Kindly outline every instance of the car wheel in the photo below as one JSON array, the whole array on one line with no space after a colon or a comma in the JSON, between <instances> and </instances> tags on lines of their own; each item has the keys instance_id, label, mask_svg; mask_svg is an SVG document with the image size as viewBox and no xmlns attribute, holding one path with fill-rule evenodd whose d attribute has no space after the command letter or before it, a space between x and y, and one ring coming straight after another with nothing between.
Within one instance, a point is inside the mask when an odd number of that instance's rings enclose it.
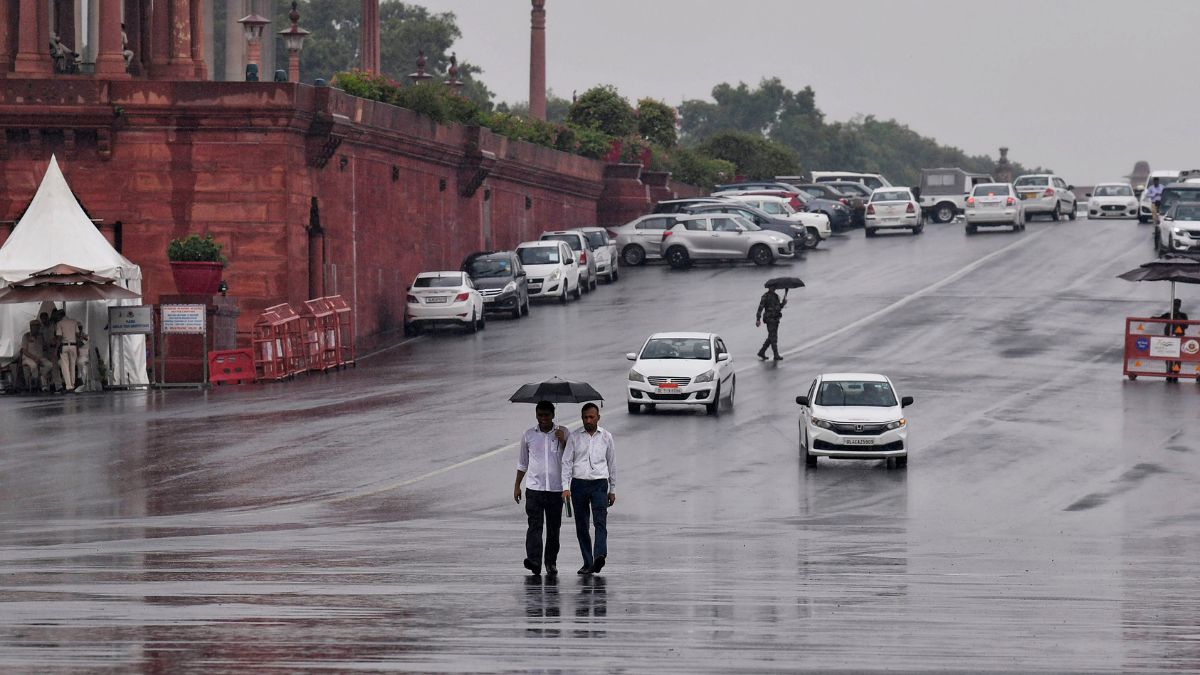
<instances>
[{"instance_id":1,"label":"car wheel","mask_svg":"<svg viewBox=\"0 0 1200 675\"><path fill-rule=\"evenodd\" d=\"M598 284L598 280L594 277L589 277L589 292L596 290Z\"/></svg>"},{"instance_id":2,"label":"car wheel","mask_svg":"<svg viewBox=\"0 0 1200 675\"><path fill-rule=\"evenodd\" d=\"M528 316L530 311L530 301L527 296L521 310L521 314L524 316Z\"/></svg>"},{"instance_id":3,"label":"car wheel","mask_svg":"<svg viewBox=\"0 0 1200 675\"><path fill-rule=\"evenodd\" d=\"M624 263L630 266L638 266L644 264L646 255L645 251L642 247L635 244L629 244L622 251L622 259Z\"/></svg>"},{"instance_id":4,"label":"car wheel","mask_svg":"<svg viewBox=\"0 0 1200 675\"><path fill-rule=\"evenodd\" d=\"M408 337L415 336L419 331L417 324L406 322L403 327L404 336Z\"/></svg>"},{"instance_id":5,"label":"car wheel","mask_svg":"<svg viewBox=\"0 0 1200 675\"><path fill-rule=\"evenodd\" d=\"M484 330L486 327L486 314L481 311L478 317L477 322L478 330Z\"/></svg>"},{"instance_id":6,"label":"car wheel","mask_svg":"<svg viewBox=\"0 0 1200 675\"><path fill-rule=\"evenodd\" d=\"M478 317L472 314L472 318L467 325L467 332L472 333L477 333L479 329L479 324Z\"/></svg>"},{"instance_id":7,"label":"car wheel","mask_svg":"<svg viewBox=\"0 0 1200 675\"><path fill-rule=\"evenodd\" d=\"M1146 224L1149 222L1149 218L1146 218L1139 215L1137 219L1139 224Z\"/></svg>"},{"instance_id":8,"label":"car wheel","mask_svg":"<svg viewBox=\"0 0 1200 675\"><path fill-rule=\"evenodd\" d=\"M972 225L965 225L965 234L969 236L975 234L977 230L976 226Z\"/></svg>"},{"instance_id":9,"label":"car wheel","mask_svg":"<svg viewBox=\"0 0 1200 675\"><path fill-rule=\"evenodd\" d=\"M1077 208L1078 206L1076 201L1072 205L1070 212L1068 212L1067 216L1070 221L1075 221L1077 218Z\"/></svg>"},{"instance_id":10,"label":"car wheel","mask_svg":"<svg viewBox=\"0 0 1200 675\"><path fill-rule=\"evenodd\" d=\"M809 249L814 249L818 247L821 241L820 236L816 229L808 228L806 231L801 243L804 248Z\"/></svg>"},{"instance_id":11,"label":"car wheel","mask_svg":"<svg viewBox=\"0 0 1200 675\"><path fill-rule=\"evenodd\" d=\"M731 411L734 407L735 403L736 381L736 375L729 381L731 382L730 389L727 399L728 403L728 407Z\"/></svg>"},{"instance_id":12,"label":"car wheel","mask_svg":"<svg viewBox=\"0 0 1200 675\"><path fill-rule=\"evenodd\" d=\"M564 287L561 294L559 298L560 304L567 304L568 300L568 292L566 286L566 282L564 282Z\"/></svg>"},{"instance_id":13,"label":"car wheel","mask_svg":"<svg viewBox=\"0 0 1200 675\"><path fill-rule=\"evenodd\" d=\"M627 402L628 414L639 414L641 409L641 404L633 402Z\"/></svg>"},{"instance_id":14,"label":"car wheel","mask_svg":"<svg viewBox=\"0 0 1200 675\"><path fill-rule=\"evenodd\" d=\"M650 413L654 413L656 410L656 405L654 404L645 404L645 408L646 412Z\"/></svg>"},{"instance_id":15,"label":"car wheel","mask_svg":"<svg viewBox=\"0 0 1200 675\"><path fill-rule=\"evenodd\" d=\"M875 232L874 228L868 228L864 227L865 236L869 238L876 236L876 232Z\"/></svg>"},{"instance_id":16,"label":"car wheel","mask_svg":"<svg viewBox=\"0 0 1200 675\"><path fill-rule=\"evenodd\" d=\"M801 451L804 456L806 467L816 467L818 462L818 457L809 452L808 444L806 443L801 446Z\"/></svg>"},{"instance_id":17,"label":"car wheel","mask_svg":"<svg viewBox=\"0 0 1200 675\"><path fill-rule=\"evenodd\" d=\"M1156 253L1160 254L1163 252L1164 248L1162 244L1160 236L1156 233L1154 239L1154 249Z\"/></svg>"},{"instance_id":18,"label":"car wheel","mask_svg":"<svg viewBox=\"0 0 1200 675\"><path fill-rule=\"evenodd\" d=\"M706 414L714 416L719 414L719 410L721 395L720 386L719 383L711 403L705 404Z\"/></svg>"},{"instance_id":19,"label":"car wheel","mask_svg":"<svg viewBox=\"0 0 1200 675\"><path fill-rule=\"evenodd\" d=\"M956 209L951 205L947 203L942 203L935 207L935 208L932 212L933 221L936 223L944 223L951 222L955 215Z\"/></svg>"},{"instance_id":20,"label":"car wheel","mask_svg":"<svg viewBox=\"0 0 1200 675\"><path fill-rule=\"evenodd\" d=\"M619 270L615 269L614 269L611 275L611 281L613 282L617 282L619 278Z\"/></svg>"},{"instance_id":21,"label":"car wheel","mask_svg":"<svg viewBox=\"0 0 1200 675\"><path fill-rule=\"evenodd\" d=\"M690 262L690 257L686 249L681 246L676 246L669 249L666 253L667 260L671 267L675 269L683 269L689 266Z\"/></svg>"},{"instance_id":22,"label":"car wheel","mask_svg":"<svg viewBox=\"0 0 1200 675\"><path fill-rule=\"evenodd\" d=\"M518 301L517 305L513 310L513 319L520 319L524 315L523 306L518 295Z\"/></svg>"},{"instance_id":23,"label":"car wheel","mask_svg":"<svg viewBox=\"0 0 1200 675\"><path fill-rule=\"evenodd\" d=\"M919 235L923 233L923 229L924 227L923 225L919 225L914 227L913 226L912 231L913 235Z\"/></svg>"},{"instance_id":24,"label":"car wheel","mask_svg":"<svg viewBox=\"0 0 1200 675\"><path fill-rule=\"evenodd\" d=\"M751 248L749 255L750 259L757 265L762 266L771 265L774 261L774 257L768 246L761 244L757 244Z\"/></svg>"},{"instance_id":25,"label":"car wheel","mask_svg":"<svg viewBox=\"0 0 1200 675\"><path fill-rule=\"evenodd\" d=\"M589 282L581 276L579 284L580 292L584 294L590 293L591 286Z\"/></svg>"},{"instance_id":26,"label":"car wheel","mask_svg":"<svg viewBox=\"0 0 1200 675\"><path fill-rule=\"evenodd\" d=\"M1061 203L1056 203L1054 208L1051 213L1051 217L1053 221L1058 222L1061 220Z\"/></svg>"},{"instance_id":27,"label":"car wheel","mask_svg":"<svg viewBox=\"0 0 1200 675\"><path fill-rule=\"evenodd\" d=\"M581 298L583 293L582 287L584 284L582 278L577 283L577 284L573 292L573 297L577 300Z\"/></svg>"},{"instance_id":28,"label":"car wheel","mask_svg":"<svg viewBox=\"0 0 1200 675\"><path fill-rule=\"evenodd\" d=\"M895 464L896 468L901 469L906 468L908 463L908 458L906 454L905 456L895 457Z\"/></svg>"}]
</instances>

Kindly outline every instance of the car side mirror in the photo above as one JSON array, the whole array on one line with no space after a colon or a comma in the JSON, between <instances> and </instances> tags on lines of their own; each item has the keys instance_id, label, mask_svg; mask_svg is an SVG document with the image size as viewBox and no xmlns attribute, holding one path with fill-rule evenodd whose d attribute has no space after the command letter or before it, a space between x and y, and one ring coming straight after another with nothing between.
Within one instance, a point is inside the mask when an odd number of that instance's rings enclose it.
<instances>
[{"instance_id":1,"label":"car side mirror","mask_svg":"<svg viewBox=\"0 0 1200 675\"><path fill-rule=\"evenodd\" d=\"M730 359L730 355L724 352L717 355L717 361L720 362L728 361Z\"/></svg>"},{"instance_id":2,"label":"car side mirror","mask_svg":"<svg viewBox=\"0 0 1200 675\"><path fill-rule=\"evenodd\" d=\"M796 403L802 406L807 406L811 404L808 397L802 395L795 398Z\"/></svg>"},{"instance_id":3,"label":"car side mirror","mask_svg":"<svg viewBox=\"0 0 1200 675\"><path fill-rule=\"evenodd\" d=\"M1074 190L1074 186L1072 185L1068 185L1066 189L1069 190Z\"/></svg>"},{"instance_id":4,"label":"car side mirror","mask_svg":"<svg viewBox=\"0 0 1200 675\"><path fill-rule=\"evenodd\" d=\"M911 396L906 396L901 398L901 408L906 407L914 403L914 398Z\"/></svg>"},{"instance_id":5,"label":"car side mirror","mask_svg":"<svg viewBox=\"0 0 1200 675\"><path fill-rule=\"evenodd\" d=\"M632 352L625 354L626 359L631 361L635 361L637 358L637 354Z\"/></svg>"},{"instance_id":6,"label":"car side mirror","mask_svg":"<svg viewBox=\"0 0 1200 675\"><path fill-rule=\"evenodd\" d=\"M1175 219L1171 216L1164 216L1163 219L1165 221L1172 221Z\"/></svg>"},{"instance_id":7,"label":"car side mirror","mask_svg":"<svg viewBox=\"0 0 1200 675\"><path fill-rule=\"evenodd\" d=\"M1089 192L1090 193L1085 193L1085 196L1086 198L1090 198L1094 195L1093 194Z\"/></svg>"},{"instance_id":8,"label":"car side mirror","mask_svg":"<svg viewBox=\"0 0 1200 675\"><path fill-rule=\"evenodd\" d=\"M518 277L526 277L527 275L526 271L525 270L521 270L515 275Z\"/></svg>"}]
</instances>

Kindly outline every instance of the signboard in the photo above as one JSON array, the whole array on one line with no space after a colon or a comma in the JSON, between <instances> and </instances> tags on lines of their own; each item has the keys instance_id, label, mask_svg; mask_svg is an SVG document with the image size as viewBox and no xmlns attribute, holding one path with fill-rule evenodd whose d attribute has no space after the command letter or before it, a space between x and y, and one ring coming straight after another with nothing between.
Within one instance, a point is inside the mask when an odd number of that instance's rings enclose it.
<instances>
[{"instance_id":1,"label":"signboard","mask_svg":"<svg viewBox=\"0 0 1200 675\"><path fill-rule=\"evenodd\" d=\"M1180 355L1180 342L1179 338L1171 337L1152 337L1150 345L1150 356L1154 357L1169 358L1178 358Z\"/></svg>"},{"instance_id":2,"label":"signboard","mask_svg":"<svg viewBox=\"0 0 1200 675\"><path fill-rule=\"evenodd\" d=\"M166 334L197 334L202 335L206 333L206 305L167 305L160 305L161 317L161 333Z\"/></svg>"},{"instance_id":3,"label":"signboard","mask_svg":"<svg viewBox=\"0 0 1200 675\"><path fill-rule=\"evenodd\" d=\"M153 334L153 306L109 306L108 311L109 332L114 335L133 334Z\"/></svg>"}]
</instances>

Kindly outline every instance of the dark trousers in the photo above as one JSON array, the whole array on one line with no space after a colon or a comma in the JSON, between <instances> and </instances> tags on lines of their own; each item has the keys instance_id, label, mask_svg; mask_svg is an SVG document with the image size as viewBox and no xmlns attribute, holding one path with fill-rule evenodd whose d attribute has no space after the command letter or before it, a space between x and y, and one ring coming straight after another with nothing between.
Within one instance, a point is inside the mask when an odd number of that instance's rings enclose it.
<instances>
[{"instance_id":1,"label":"dark trousers","mask_svg":"<svg viewBox=\"0 0 1200 675\"><path fill-rule=\"evenodd\" d=\"M528 518L528 528L526 538L526 557L540 567L543 557L542 531L544 522L546 527L545 558L545 565L556 565L557 557L560 548L559 535L563 505L562 494L560 492L525 489L525 508Z\"/></svg>"},{"instance_id":2,"label":"dark trousers","mask_svg":"<svg viewBox=\"0 0 1200 675\"><path fill-rule=\"evenodd\" d=\"M779 323L769 321L765 323L767 330L767 337L758 353L761 356L765 355L767 348L771 348L774 356L779 357L779 352L777 344L778 338L778 329Z\"/></svg>"},{"instance_id":3,"label":"dark trousers","mask_svg":"<svg viewBox=\"0 0 1200 675\"><path fill-rule=\"evenodd\" d=\"M576 532L585 566L591 567L596 556L607 556L607 507L608 479L587 480L574 478L571 482L571 498L574 509ZM589 519L594 521L595 533L595 542L594 549L589 527Z\"/></svg>"}]
</instances>

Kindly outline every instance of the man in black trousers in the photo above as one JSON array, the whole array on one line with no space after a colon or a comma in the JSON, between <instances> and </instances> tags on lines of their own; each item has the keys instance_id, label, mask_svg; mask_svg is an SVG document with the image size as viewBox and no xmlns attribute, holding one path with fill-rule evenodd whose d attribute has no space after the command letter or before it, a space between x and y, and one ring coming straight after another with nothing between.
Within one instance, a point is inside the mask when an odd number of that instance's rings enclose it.
<instances>
[{"instance_id":1,"label":"man in black trousers","mask_svg":"<svg viewBox=\"0 0 1200 675\"><path fill-rule=\"evenodd\" d=\"M541 575L543 556L542 530L544 521L546 532L544 559L547 576L557 575L556 561L560 546L559 537L563 504L562 497L561 460L566 441L566 428L554 424L555 405L548 401L540 401L535 408L537 425L525 432L522 437L513 496L518 505L522 500L521 483L525 478L525 509L529 520L526 538L526 557L523 564L534 575Z\"/></svg>"},{"instance_id":2,"label":"man in black trousers","mask_svg":"<svg viewBox=\"0 0 1200 675\"><path fill-rule=\"evenodd\" d=\"M616 501L615 487L616 477L615 449L612 434L598 425L600 417L598 407L593 403L586 403L581 412L582 428L570 433L562 459L562 501L571 500L575 510L576 532L583 558L583 566L578 570L579 574L599 573L605 564L607 556L607 511ZM589 520L594 521L595 530L594 548L589 527Z\"/></svg>"}]
</instances>

